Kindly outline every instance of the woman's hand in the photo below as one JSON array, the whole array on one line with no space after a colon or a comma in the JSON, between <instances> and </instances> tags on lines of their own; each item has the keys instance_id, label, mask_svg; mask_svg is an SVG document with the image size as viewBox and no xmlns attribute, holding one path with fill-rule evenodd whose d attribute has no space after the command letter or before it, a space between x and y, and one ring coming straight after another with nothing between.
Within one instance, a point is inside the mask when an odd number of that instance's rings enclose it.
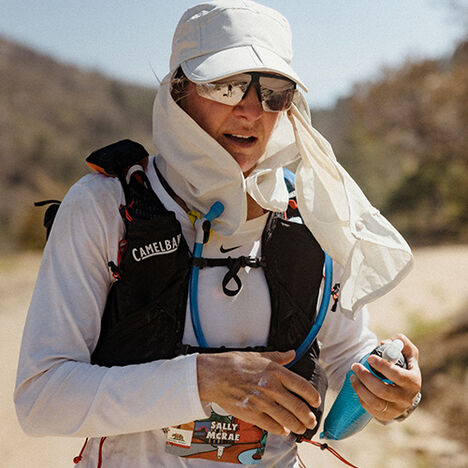
<instances>
[{"instance_id":1,"label":"woman's hand","mask_svg":"<svg viewBox=\"0 0 468 468\"><path fill-rule=\"evenodd\" d=\"M393 384L384 383L362 365L358 363L353 364L352 369L356 375L351 377L351 383L364 409L377 419L384 422L393 420L404 413L413 403L421 388L422 379L418 361L419 352L417 348L405 335L397 334L391 340L399 339L405 344L402 352L407 361L408 370L390 363L375 355L370 356L368 361L371 366L393 382Z\"/></svg>"},{"instance_id":2,"label":"woman's hand","mask_svg":"<svg viewBox=\"0 0 468 468\"><path fill-rule=\"evenodd\" d=\"M201 354L197 356L198 383L200 399L206 402L215 402L230 414L244 421L249 422L277 435L286 435L292 432L299 434L315 427L316 419L305 401L312 407L318 407L320 403L320 396L313 386L304 378L292 372L283 366L293 360L295 355L294 351L286 352L230 352L215 354Z\"/></svg>"}]
</instances>

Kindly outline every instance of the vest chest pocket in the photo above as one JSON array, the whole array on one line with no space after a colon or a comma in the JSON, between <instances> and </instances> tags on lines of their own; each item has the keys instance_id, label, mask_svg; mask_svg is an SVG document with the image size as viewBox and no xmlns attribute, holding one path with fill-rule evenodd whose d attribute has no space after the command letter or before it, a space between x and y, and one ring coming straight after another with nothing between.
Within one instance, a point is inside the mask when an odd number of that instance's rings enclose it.
<instances>
[{"instance_id":1,"label":"vest chest pocket","mask_svg":"<svg viewBox=\"0 0 468 468\"><path fill-rule=\"evenodd\" d=\"M129 224L126 239L128 243L120 265L121 273L121 278L117 286L120 290L119 295L124 301L126 306L133 310L144 306L181 281L189 270L190 253L182 233L180 224L175 217L174 213L170 213L150 220L137 219Z\"/></svg>"},{"instance_id":2,"label":"vest chest pocket","mask_svg":"<svg viewBox=\"0 0 468 468\"><path fill-rule=\"evenodd\" d=\"M272 222L269 232L263 237L262 254L266 261L265 273L270 291L272 307L272 314L269 343L281 350L286 350L300 345L310 329L315 319L318 297L323 275L324 255L323 250L305 225L300 224L276 217Z\"/></svg>"},{"instance_id":3,"label":"vest chest pocket","mask_svg":"<svg viewBox=\"0 0 468 468\"><path fill-rule=\"evenodd\" d=\"M109 328L103 323L98 343L92 355L91 363L106 366L120 365L119 366L148 362L158 359L170 358L175 345L177 321L175 315L168 312L157 303L153 302L137 311L125 315L123 319Z\"/></svg>"}]
</instances>

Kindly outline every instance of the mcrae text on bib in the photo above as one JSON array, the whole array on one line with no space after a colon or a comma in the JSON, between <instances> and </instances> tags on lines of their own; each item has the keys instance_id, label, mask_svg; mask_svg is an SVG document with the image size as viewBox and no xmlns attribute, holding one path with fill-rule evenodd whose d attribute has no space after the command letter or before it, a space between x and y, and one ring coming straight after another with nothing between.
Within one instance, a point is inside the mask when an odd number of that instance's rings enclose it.
<instances>
[{"instance_id":1,"label":"mcrae text on bib","mask_svg":"<svg viewBox=\"0 0 468 468\"><path fill-rule=\"evenodd\" d=\"M210 418L164 429L166 436L166 452L178 456L190 458L197 458L228 463L243 464L255 464L260 462L264 452L268 432L259 427L241 420L228 414L220 407L213 403Z\"/></svg>"}]
</instances>

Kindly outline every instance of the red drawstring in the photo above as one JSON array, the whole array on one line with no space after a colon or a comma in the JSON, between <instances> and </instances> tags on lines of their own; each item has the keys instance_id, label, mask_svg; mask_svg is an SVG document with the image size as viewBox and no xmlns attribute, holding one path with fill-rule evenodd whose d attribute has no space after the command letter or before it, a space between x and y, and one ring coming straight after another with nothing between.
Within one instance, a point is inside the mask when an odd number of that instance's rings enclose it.
<instances>
[{"instance_id":1,"label":"red drawstring","mask_svg":"<svg viewBox=\"0 0 468 468\"><path fill-rule=\"evenodd\" d=\"M102 447L104 442L106 438L107 437L103 437L100 439L99 448L99 452L98 463L97 468L101 468L102 464Z\"/></svg>"},{"instance_id":2,"label":"red drawstring","mask_svg":"<svg viewBox=\"0 0 468 468\"><path fill-rule=\"evenodd\" d=\"M128 208L133 209L135 203L133 200L129 205L125 207L125 216L128 221L131 222L133 221L133 217L131 216L130 211Z\"/></svg>"},{"instance_id":3,"label":"red drawstring","mask_svg":"<svg viewBox=\"0 0 468 468\"><path fill-rule=\"evenodd\" d=\"M343 457L334 449L327 444L325 443L321 444L321 443L304 438L303 438L299 441L302 442L307 442L317 447L318 447L322 450L327 450L335 456L341 461L348 466L354 468L359 468L349 462ZM299 459L299 460L301 468L306 468L304 464L300 458Z\"/></svg>"},{"instance_id":4,"label":"red drawstring","mask_svg":"<svg viewBox=\"0 0 468 468\"><path fill-rule=\"evenodd\" d=\"M99 444L98 461L97 468L101 468L102 466L102 447L106 437L102 437ZM76 465L77 464L82 460L82 455L85 448L88 442L88 438L86 438L83 446L78 456L74 457L73 461Z\"/></svg>"},{"instance_id":5,"label":"red drawstring","mask_svg":"<svg viewBox=\"0 0 468 468\"><path fill-rule=\"evenodd\" d=\"M303 462L298 452L297 455L297 456L299 464L299 468L307 468Z\"/></svg>"},{"instance_id":6,"label":"red drawstring","mask_svg":"<svg viewBox=\"0 0 468 468\"><path fill-rule=\"evenodd\" d=\"M86 438L83 446L82 447L80 452L78 456L74 457L73 461L76 465L77 464L82 460L82 455L85 448L87 444L88 440L88 438Z\"/></svg>"}]
</instances>

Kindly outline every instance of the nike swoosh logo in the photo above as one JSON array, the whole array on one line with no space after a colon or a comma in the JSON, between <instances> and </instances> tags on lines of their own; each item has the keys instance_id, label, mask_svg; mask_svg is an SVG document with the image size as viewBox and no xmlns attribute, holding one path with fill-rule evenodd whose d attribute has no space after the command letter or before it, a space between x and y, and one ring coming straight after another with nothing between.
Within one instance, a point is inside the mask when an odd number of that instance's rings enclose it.
<instances>
[{"instance_id":1,"label":"nike swoosh logo","mask_svg":"<svg viewBox=\"0 0 468 468\"><path fill-rule=\"evenodd\" d=\"M220 248L220 252L222 253L226 253L236 249L240 247L240 246L241 245L230 248L225 249L222 245Z\"/></svg>"}]
</instances>

